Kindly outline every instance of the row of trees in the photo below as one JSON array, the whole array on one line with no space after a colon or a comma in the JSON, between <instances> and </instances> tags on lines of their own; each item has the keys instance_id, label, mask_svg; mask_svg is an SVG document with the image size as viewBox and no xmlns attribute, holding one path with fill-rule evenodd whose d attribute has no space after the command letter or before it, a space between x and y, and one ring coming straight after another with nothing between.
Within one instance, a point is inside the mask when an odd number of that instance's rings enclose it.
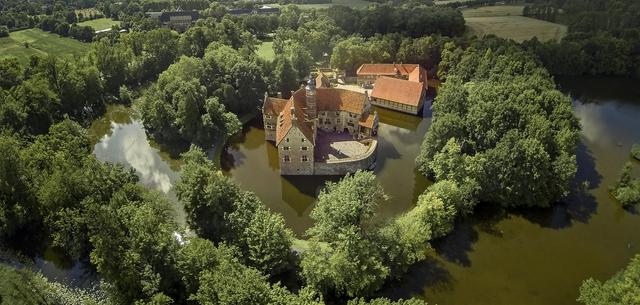
<instances>
[{"instance_id":1,"label":"row of trees","mask_svg":"<svg viewBox=\"0 0 640 305\"><path fill-rule=\"evenodd\" d=\"M575 1L566 1L560 0L546 1L535 1L534 5L524 11L531 16L545 20L556 19L568 25L569 33L561 42L553 42L541 43L535 39L524 43L525 47L538 56L547 69L553 74L562 75L610 75L640 77L640 2L632 0L617 0L609 1L601 0L587 1L583 0Z\"/></svg>"},{"instance_id":2,"label":"row of trees","mask_svg":"<svg viewBox=\"0 0 640 305\"><path fill-rule=\"evenodd\" d=\"M338 183L329 183L319 195L317 205L311 213L314 224L307 232L309 239L309 249L301 254L301 275L310 288L328 296L345 296L349 297L370 295L381 287L387 280L398 277L405 273L410 266L426 258L426 251L429 247L429 241L447 234L453 227L453 223L458 210L467 212L474 205L473 198L449 181L440 181L430 187L420 196L414 209L387 222L375 217L377 206L387 199L383 190L370 172L358 172L353 175L348 175Z\"/></svg>"},{"instance_id":3,"label":"row of trees","mask_svg":"<svg viewBox=\"0 0 640 305\"><path fill-rule=\"evenodd\" d=\"M631 260L627 267L605 282L601 282L592 278L585 280L581 286L578 301L586 305L619 304L637 304L640 300L640 255L636 255Z\"/></svg>"},{"instance_id":4,"label":"row of trees","mask_svg":"<svg viewBox=\"0 0 640 305\"><path fill-rule=\"evenodd\" d=\"M546 71L533 60L531 56L513 44L499 39L486 39L473 43L466 50L448 42L443 52L438 74L439 78L446 80L433 104L433 122L424 140L417 160L418 168L422 173L434 177L436 181L451 180L460 187L477 190L477 199L507 206L547 206L566 195L576 172L576 159L575 152L578 139L579 123L574 115L570 99L559 92Z\"/></svg>"},{"instance_id":5,"label":"row of trees","mask_svg":"<svg viewBox=\"0 0 640 305\"><path fill-rule=\"evenodd\" d=\"M354 75L359 66L366 63L416 63L428 69L435 68L441 59L440 55L445 43L453 40L449 38L435 35L416 38L410 38L397 34L389 34L385 35L377 35L366 39L359 36L353 36L342 40L335 45L331 54L331 66L345 70L347 74Z\"/></svg>"}]
</instances>

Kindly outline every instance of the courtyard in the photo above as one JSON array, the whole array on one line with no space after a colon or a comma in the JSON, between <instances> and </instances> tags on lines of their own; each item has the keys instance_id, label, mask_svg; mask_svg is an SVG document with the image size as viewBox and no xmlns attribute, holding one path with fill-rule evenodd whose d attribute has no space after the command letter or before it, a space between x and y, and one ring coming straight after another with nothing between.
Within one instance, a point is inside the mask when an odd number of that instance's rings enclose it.
<instances>
[{"instance_id":1,"label":"courtyard","mask_svg":"<svg viewBox=\"0 0 640 305\"><path fill-rule=\"evenodd\" d=\"M353 158L363 155L368 151L369 145L354 139L354 137L347 132L342 132L342 133L326 131L319 129L317 134L315 150L315 162L322 162Z\"/></svg>"}]
</instances>

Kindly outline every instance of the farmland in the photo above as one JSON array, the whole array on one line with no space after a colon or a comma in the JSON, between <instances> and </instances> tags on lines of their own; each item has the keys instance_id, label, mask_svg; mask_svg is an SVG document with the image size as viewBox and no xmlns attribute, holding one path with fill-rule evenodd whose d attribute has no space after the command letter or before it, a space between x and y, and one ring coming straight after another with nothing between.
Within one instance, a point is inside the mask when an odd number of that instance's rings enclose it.
<instances>
[{"instance_id":1,"label":"farmland","mask_svg":"<svg viewBox=\"0 0 640 305\"><path fill-rule=\"evenodd\" d=\"M60 56L71 54L80 54L84 52L89 48L89 44L80 42L74 39L59 36L59 35L47 33L38 29L28 29L10 33L10 37L0 38L0 57L16 56L22 62L27 62L31 55L47 55L45 54Z\"/></svg>"},{"instance_id":2,"label":"farmland","mask_svg":"<svg viewBox=\"0 0 640 305\"><path fill-rule=\"evenodd\" d=\"M314 9L327 8L336 5L341 5L348 6L354 8L363 8L373 4L375 2L371 2L362 0L334 0L330 3L312 4L294 4L303 9L311 9L316 8ZM269 6L276 7L281 7L281 5L275 4L269 4Z\"/></svg>"},{"instance_id":3,"label":"farmland","mask_svg":"<svg viewBox=\"0 0 640 305\"><path fill-rule=\"evenodd\" d=\"M112 26L121 24L120 23L120 21L116 21L110 18L97 18L99 19L90 20L78 23L78 25L84 26L88 26L92 27L96 31L108 29L112 28Z\"/></svg>"},{"instance_id":4,"label":"farmland","mask_svg":"<svg viewBox=\"0 0 640 305\"><path fill-rule=\"evenodd\" d=\"M542 41L555 40L559 40L566 35L567 27L563 25L522 16L523 6L506 6L487 6L476 8L463 10L468 32L471 35L482 36L492 34L502 38L511 39L520 42L536 37Z\"/></svg>"}]
</instances>

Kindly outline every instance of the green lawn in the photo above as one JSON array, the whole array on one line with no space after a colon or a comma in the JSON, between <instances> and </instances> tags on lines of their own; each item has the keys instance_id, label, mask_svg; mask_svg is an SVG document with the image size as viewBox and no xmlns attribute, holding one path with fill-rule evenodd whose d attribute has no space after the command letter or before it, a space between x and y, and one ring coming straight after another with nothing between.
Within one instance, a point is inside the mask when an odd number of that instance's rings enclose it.
<instances>
[{"instance_id":1,"label":"green lawn","mask_svg":"<svg viewBox=\"0 0 640 305\"><path fill-rule=\"evenodd\" d=\"M375 4L372 2L361 0L333 0L332 3L314 4L294 4L303 9L310 9L315 8L317 9L322 8L326 8L330 7L334 5L343 5L355 8L363 8ZM280 4L268 4L269 6L276 7L280 7Z\"/></svg>"},{"instance_id":2,"label":"green lawn","mask_svg":"<svg viewBox=\"0 0 640 305\"><path fill-rule=\"evenodd\" d=\"M267 60L273 60L275 57L275 53L273 49L273 42L271 41L266 41L261 43L256 51L259 57L260 57Z\"/></svg>"},{"instance_id":3,"label":"green lawn","mask_svg":"<svg viewBox=\"0 0 640 305\"><path fill-rule=\"evenodd\" d=\"M88 50L91 45L70 38L62 37L56 34L52 34L44 32L39 29L28 29L10 33L10 37L0 38L0 57L16 56L22 62L28 62L31 55L45 55L47 54L59 56L70 55L78 55L82 54ZM24 42L28 42L29 48L25 47Z\"/></svg>"},{"instance_id":4,"label":"green lawn","mask_svg":"<svg viewBox=\"0 0 640 305\"><path fill-rule=\"evenodd\" d=\"M536 37L541 41L556 40L560 40L567 34L567 27L564 25L521 16L524 6L520 5L505 5L501 6L486 6L462 10L465 20L467 28L469 34L481 37L488 34L493 34L499 37L510 39L520 42Z\"/></svg>"},{"instance_id":5,"label":"green lawn","mask_svg":"<svg viewBox=\"0 0 640 305\"><path fill-rule=\"evenodd\" d=\"M99 18L97 19L91 20L78 23L78 25L85 26L90 26L96 31L107 29L109 29L114 25L119 25L121 21L117 21L110 19L112 18Z\"/></svg>"}]
</instances>

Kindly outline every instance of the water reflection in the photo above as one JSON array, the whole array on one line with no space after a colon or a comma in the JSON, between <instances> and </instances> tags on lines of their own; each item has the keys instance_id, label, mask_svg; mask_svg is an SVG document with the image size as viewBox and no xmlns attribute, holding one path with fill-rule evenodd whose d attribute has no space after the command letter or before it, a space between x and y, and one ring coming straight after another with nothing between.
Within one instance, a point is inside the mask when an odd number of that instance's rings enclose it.
<instances>
[{"instance_id":1,"label":"water reflection","mask_svg":"<svg viewBox=\"0 0 640 305\"><path fill-rule=\"evenodd\" d=\"M264 131L261 127L261 122L257 120L252 122L243 130L243 134L231 142L223 153L221 159L221 167L226 174L232 177L245 189L255 192L262 201L274 211L282 214L288 224L300 237L304 232L312 223L309 214L313 208L317 195L327 181L338 181L340 176L299 176L281 177L279 173L277 150L274 144L264 140ZM428 184L427 179L415 171L415 158L418 153L422 139L430 123L428 106L425 112L426 118L404 114L379 108L376 108L380 116L378 154L377 162L374 171L378 180L391 199L379 207L379 215L386 217L392 216L410 209Z\"/></svg>"},{"instance_id":2,"label":"water reflection","mask_svg":"<svg viewBox=\"0 0 640 305\"><path fill-rule=\"evenodd\" d=\"M93 151L97 159L107 162L119 163L134 169L140 180L140 183L149 188L157 190L167 195L174 202L179 224L184 224L184 212L171 188L178 178L178 173L174 170L178 161L170 159L166 153L161 153L159 149L152 146L153 143L149 141L142 123L133 116L130 109L123 106L109 106L106 115L91 126L90 133L96 142Z\"/></svg>"},{"instance_id":3,"label":"water reflection","mask_svg":"<svg viewBox=\"0 0 640 305\"><path fill-rule=\"evenodd\" d=\"M632 144L640 142L640 94L634 82L616 79L574 79L561 80L563 91L574 98L574 107L583 127L581 142L577 150L578 171L572 192L563 202L546 209L492 210L481 207L481 211L470 218L459 220L452 234L433 243L439 260L450 277L443 280L444 290L437 284L425 284L422 295L429 303L446 304L575 304L579 287L584 278L593 277L602 280L610 277L627 264L630 257L640 251L640 217L625 210L609 196L608 188L615 180L622 165L629 160L628 150Z\"/></svg>"}]
</instances>

